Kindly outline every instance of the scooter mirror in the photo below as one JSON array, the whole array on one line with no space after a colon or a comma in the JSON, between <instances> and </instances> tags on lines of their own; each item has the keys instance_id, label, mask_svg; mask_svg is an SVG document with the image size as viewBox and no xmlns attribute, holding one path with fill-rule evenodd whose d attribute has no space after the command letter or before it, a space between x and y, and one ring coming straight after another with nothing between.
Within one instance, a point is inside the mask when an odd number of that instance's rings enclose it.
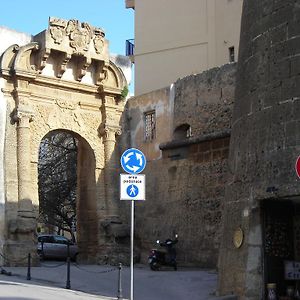
<instances>
[{"instance_id":1,"label":"scooter mirror","mask_svg":"<svg viewBox=\"0 0 300 300\"><path fill-rule=\"evenodd\" d=\"M157 240L156 243L159 244L160 242L160 240Z\"/></svg>"}]
</instances>

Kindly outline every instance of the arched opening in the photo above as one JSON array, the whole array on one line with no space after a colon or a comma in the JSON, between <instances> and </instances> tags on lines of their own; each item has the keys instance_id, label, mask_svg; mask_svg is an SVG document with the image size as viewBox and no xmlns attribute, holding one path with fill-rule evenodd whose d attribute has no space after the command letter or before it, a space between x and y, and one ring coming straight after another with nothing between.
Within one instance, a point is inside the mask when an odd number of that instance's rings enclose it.
<instances>
[{"instance_id":1,"label":"arched opening","mask_svg":"<svg viewBox=\"0 0 300 300\"><path fill-rule=\"evenodd\" d=\"M77 242L79 250L80 256L83 260L90 260L91 257L95 257L98 245L97 218L96 191L95 170L95 159L93 151L87 141L77 134L73 132L65 130L56 130L48 133L41 141L39 149L38 172L39 208L39 231L49 233L54 233L63 235Z\"/></svg>"},{"instance_id":2,"label":"arched opening","mask_svg":"<svg viewBox=\"0 0 300 300\"><path fill-rule=\"evenodd\" d=\"M180 140L184 139L189 138L192 136L191 127L189 124L183 124L179 126L178 126L175 128L173 136L174 136L174 140Z\"/></svg>"}]
</instances>

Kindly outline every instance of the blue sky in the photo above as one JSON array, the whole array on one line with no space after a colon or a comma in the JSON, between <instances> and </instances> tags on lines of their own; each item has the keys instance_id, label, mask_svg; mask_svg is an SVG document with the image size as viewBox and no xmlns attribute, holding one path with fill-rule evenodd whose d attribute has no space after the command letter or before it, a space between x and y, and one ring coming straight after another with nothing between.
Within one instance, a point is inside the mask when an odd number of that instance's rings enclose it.
<instances>
[{"instance_id":1,"label":"blue sky","mask_svg":"<svg viewBox=\"0 0 300 300\"><path fill-rule=\"evenodd\" d=\"M110 52L117 54L125 54L125 40L130 39L134 37L134 13L132 9L125 9L125 0L56 0L43 1L35 0L2 0L0 7L1 11L0 18L0 26L4 26L17 31L28 33L34 35L42 31L48 27L48 18L51 16L66 19L77 19L82 22L87 22L93 26L103 28L110 43Z\"/></svg>"}]
</instances>

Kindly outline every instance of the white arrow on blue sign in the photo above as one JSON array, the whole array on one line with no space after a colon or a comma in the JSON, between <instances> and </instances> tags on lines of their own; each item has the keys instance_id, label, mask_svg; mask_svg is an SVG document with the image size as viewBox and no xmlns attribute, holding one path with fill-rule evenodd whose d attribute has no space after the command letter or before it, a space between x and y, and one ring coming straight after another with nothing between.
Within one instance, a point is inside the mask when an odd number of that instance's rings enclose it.
<instances>
[{"instance_id":1,"label":"white arrow on blue sign","mask_svg":"<svg viewBox=\"0 0 300 300\"><path fill-rule=\"evenodd\" d=\"M130 174L137 174L143 171L146 165L146 159L144 154L139 150L135 148L132 148L128 149L122 154L121 159L121 164L124 171Z\"/></svg>"}]
</instances>

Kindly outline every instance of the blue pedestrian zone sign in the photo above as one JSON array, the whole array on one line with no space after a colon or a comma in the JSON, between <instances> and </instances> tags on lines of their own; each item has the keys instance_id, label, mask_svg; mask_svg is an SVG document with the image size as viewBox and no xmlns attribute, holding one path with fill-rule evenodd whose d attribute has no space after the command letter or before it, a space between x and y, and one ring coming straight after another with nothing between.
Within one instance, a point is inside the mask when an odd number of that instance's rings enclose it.
<instances>
[{"instance_id":1,"label":"blue pedestrian zone sign","mask_svg":"<svg viewBox=\"0 0 300 300\"><path fill-rule=\"evenodd\" d=\"M120 200L145 200L145 175L143 174L120 174Z\"/></svg>"},{"instance_id":2,"label":"blue pedestrian zone sign","mask_svg":"<svg viewBox=\"0 0 300 300\"><path fill-rule=\"evenodd\" d=\"M132 198L136 197L138 195L139 191L138 187L135 185L134 184L130 184L127 188L126 191L128 196Z\"/></svg>"},{"instance_id":3,"label":"blue pedestrian zone sign","mask_svg":"<svg viewBox=\"0 0 300 300\"><path fill-rule=\"evenodd\" d=\"M141 173L144 169L146 165L146 159L144 154L139 150L135 148L130 148L123 153L121 157L121 164L124 171L130 174L136 174Z\"/></svg>"}]
</instances>

